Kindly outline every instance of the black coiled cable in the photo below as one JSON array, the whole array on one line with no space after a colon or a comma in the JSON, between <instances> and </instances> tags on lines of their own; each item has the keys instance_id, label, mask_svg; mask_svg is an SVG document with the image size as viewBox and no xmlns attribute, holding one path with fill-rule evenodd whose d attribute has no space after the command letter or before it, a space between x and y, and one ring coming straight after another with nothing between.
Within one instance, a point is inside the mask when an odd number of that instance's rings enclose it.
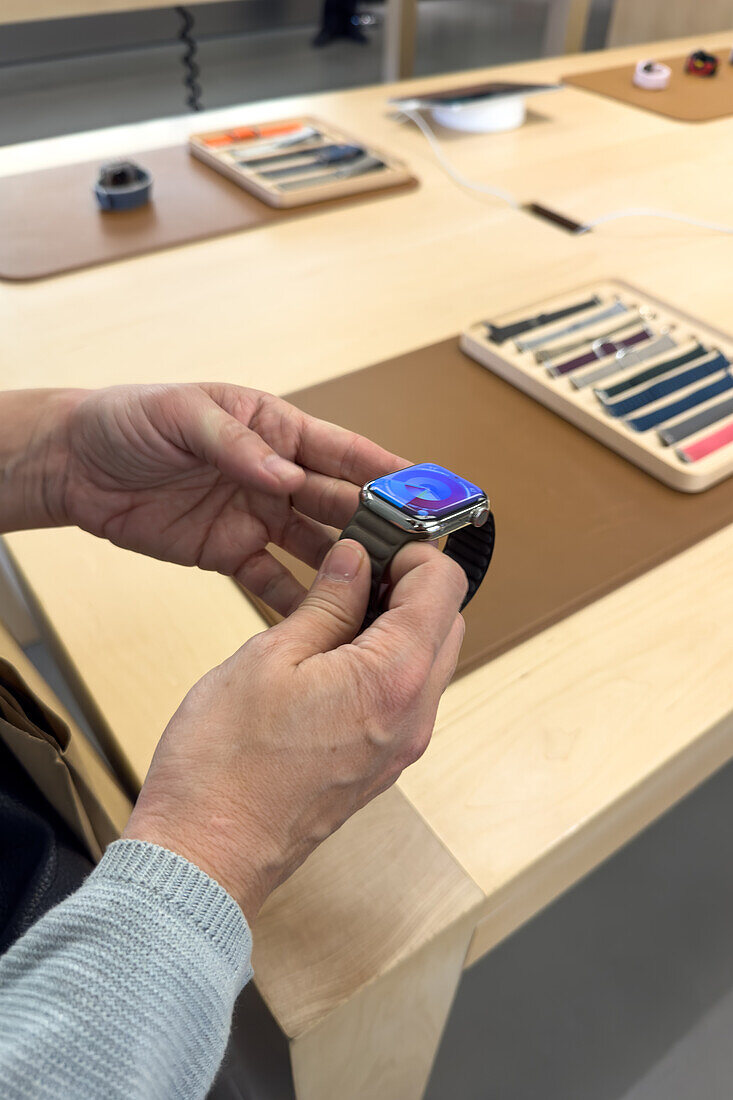
<instances>
[{"instance_id":1,"label":"black coiled cable","mask_svg":"<svg viewBox=\"0 0 733 1100\"><path fill-rule=\"evenodd\" d=\"M175 10L181 20L181 25L178 36L186 48L182 58L182 62L185 74L183 80L184 86L189 90L185 102L192 111L199 111L203 109L201 101L202 88L198 80L200 73L196 58L198 48L196 40L192 33L195 22L194 18L189 9L183 6L176 6Z\"/></svg>"}]
</instances>

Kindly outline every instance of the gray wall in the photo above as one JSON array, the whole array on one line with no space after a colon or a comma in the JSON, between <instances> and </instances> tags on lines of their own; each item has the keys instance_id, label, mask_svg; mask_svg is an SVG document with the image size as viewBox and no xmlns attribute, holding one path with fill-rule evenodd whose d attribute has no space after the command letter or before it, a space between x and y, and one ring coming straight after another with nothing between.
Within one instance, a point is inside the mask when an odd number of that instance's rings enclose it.
<instances>
[{"instance_id":1,"label":"gray wall","mask_svg":"<svg viewBox=\"0 0 733 1100\"><path fill-rule=\"evenodd\" d=\"M175 40L179 21L174 9L161 7L147 11L122 13L108 15L0 26L0 65L133 48L168 44ZM320 0L241 0L236 3L228 2L189 6L196 20L196 35L203 38L311 24L317 20L320 8Z\"/></svg>"}]
</instances>

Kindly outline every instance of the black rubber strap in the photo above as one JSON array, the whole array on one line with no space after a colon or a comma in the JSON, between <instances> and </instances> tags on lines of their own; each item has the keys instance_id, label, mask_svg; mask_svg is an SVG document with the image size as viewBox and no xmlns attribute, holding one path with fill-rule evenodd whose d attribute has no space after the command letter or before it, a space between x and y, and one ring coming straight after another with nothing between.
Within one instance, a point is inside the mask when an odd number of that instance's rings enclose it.
<instances>
[{"instance_id":1,"label":"black rubber strap","mask_svg":"<svg viewBox=\"0 0 733 1100\"><path fill-rule=\"evenodd\" d=\"M370 557L372 573L370 598L362 629L371 624L383 610L381 603L381 589L388 566L398 550L411 541L424 541L396 527L393 523L360 505L356 512L339 537L353 539L365 547ZM495 533L494 517L491 511L484 525L478 528L471 525L451 534L446 541L444 552L462 567L468 579L468 591L461 608L465 608L477 591L488 569L494 549Z\"/></svg>"}]
</instances>

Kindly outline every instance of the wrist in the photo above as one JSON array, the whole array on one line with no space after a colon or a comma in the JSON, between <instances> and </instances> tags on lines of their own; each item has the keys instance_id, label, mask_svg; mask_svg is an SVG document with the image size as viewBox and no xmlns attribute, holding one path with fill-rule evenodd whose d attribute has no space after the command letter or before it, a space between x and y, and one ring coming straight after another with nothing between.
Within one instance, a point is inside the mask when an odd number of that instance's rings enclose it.
<instances>
[{"instance_id":1,"label":"wrist","mask_svg":"<svg viewBox=\"0 0 733 1100\"><path fill-rule=\"evenodd\" d=\"M83 390L8 391L0 395L0 532L65 525L69 522L65 507L66 489L69 473L69 424L72 413L84 395Z\"/></svg>"},{"instance_id":2,"label":"wrist","mask_svg":"<svg viewBox=\"0 0 733 1100\"><path fill-rule=\"evenodd\" d=\"M126 840L140 840L162 847L181 856L196 866L223 887L237 903L251 925L278 880L266 871L253 856L259 846L242 840L241 829L234 835L221 820L210 819L203 824L196 821L195 815L187 816L186 822L179 822L173 813L167 813L162 807L146 805L144 789L121 837Z\"/></svg>"}]
</instances>

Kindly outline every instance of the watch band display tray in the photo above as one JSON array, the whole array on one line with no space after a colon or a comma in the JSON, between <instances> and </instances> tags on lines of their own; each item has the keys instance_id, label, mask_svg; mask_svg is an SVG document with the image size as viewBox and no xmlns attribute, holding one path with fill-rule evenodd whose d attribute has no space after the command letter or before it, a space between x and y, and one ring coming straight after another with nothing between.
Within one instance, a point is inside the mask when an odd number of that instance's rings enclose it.
<instances>
[{"instance_id":1,"label":"watch band display tray","mask_svg":"<svg viewBox=\"0 0 733 1100\"><path fill-rule=\"evenodd\" d=\"M634 64L589 72L570 74L562 78L564 84L581 88L679 121L692 122L708 121L733 116L733 67L728 62L728 49L718 51L719 63L715 76L707 77L686 73L684 69L686 56L652 59L670 66L671 78L667 88L659 90L642 89L633 84ZM639 46L639 58L644 59L644 46Z\"/></svg>"},{"instance_id":2,"label":"watch band display tray","mask_svg":"<svg viewBox=\"0 0 733 1100\"><path fill-rule=\"evenodd\" d=\"M609 279L525 307L497 320L475 324L461 336L461 347L470 356L665 483L682 492L698 493L733 474L733 339L628 284ZM557 320L525 329L514 337L518 325L570 310L582 303L592 303Z\"/></svg>"},{"instance_id":3,"label":"watch band display tray","mask_svg":"<svg viewBox=\"0 0 733 1100\"><path fill-rule=\"evenodd\" d=\"M461 352L457 337L289 395L288 399L306 412L359 432L412 461L434 461L478 483L489 495L496 520L496 549L486 579L464 614L467 628L458 670L465 671L487 661L733 522L733 479L720 484L701 495L686 495L669 489ZM314 571L277 551L304 583L309 585Z\"/></svg>"},{"instance_id":4,"label":"watch band display tray","mask_svg":"<svg viewBox=\"0 0 733 1100\"><path fill-rule=\"evenodd\" d=\"M216 236L253 229L318 211L322 213L337 206L391 194L418 185L414 178L391 184L390 189L374 190L286 210L274 209L192 156L185 144L130 154L133 159L152 174L152 202L138 209L106 214L99 209L93 191L101 162L85 162L0 178L0 279L17 281L36 279L112 262Z\"/></svg>"},{"instance_id":5,"label":"watch band display tray","mask_svg":"<svg viewBox=\"0 0 733 1100\"><path fill-rule=\"evenodd\" d=\"M263 138L257 125L192 135L189 143L192 154L267 204L279 208L293 208L408 183L411 178L405 164L388 154L363 143L331 124L309 116L281 119L266 125ZM313 164L313 159L321 150L344 146L361 149L362 155L352 159L319 165ZM304 140L291 144L300 131L310 133ZM359 172L360 163L369 164L369 171ZM274 132L274 136L269 140L266 134Z\"/></svg>"}]
</instances>

